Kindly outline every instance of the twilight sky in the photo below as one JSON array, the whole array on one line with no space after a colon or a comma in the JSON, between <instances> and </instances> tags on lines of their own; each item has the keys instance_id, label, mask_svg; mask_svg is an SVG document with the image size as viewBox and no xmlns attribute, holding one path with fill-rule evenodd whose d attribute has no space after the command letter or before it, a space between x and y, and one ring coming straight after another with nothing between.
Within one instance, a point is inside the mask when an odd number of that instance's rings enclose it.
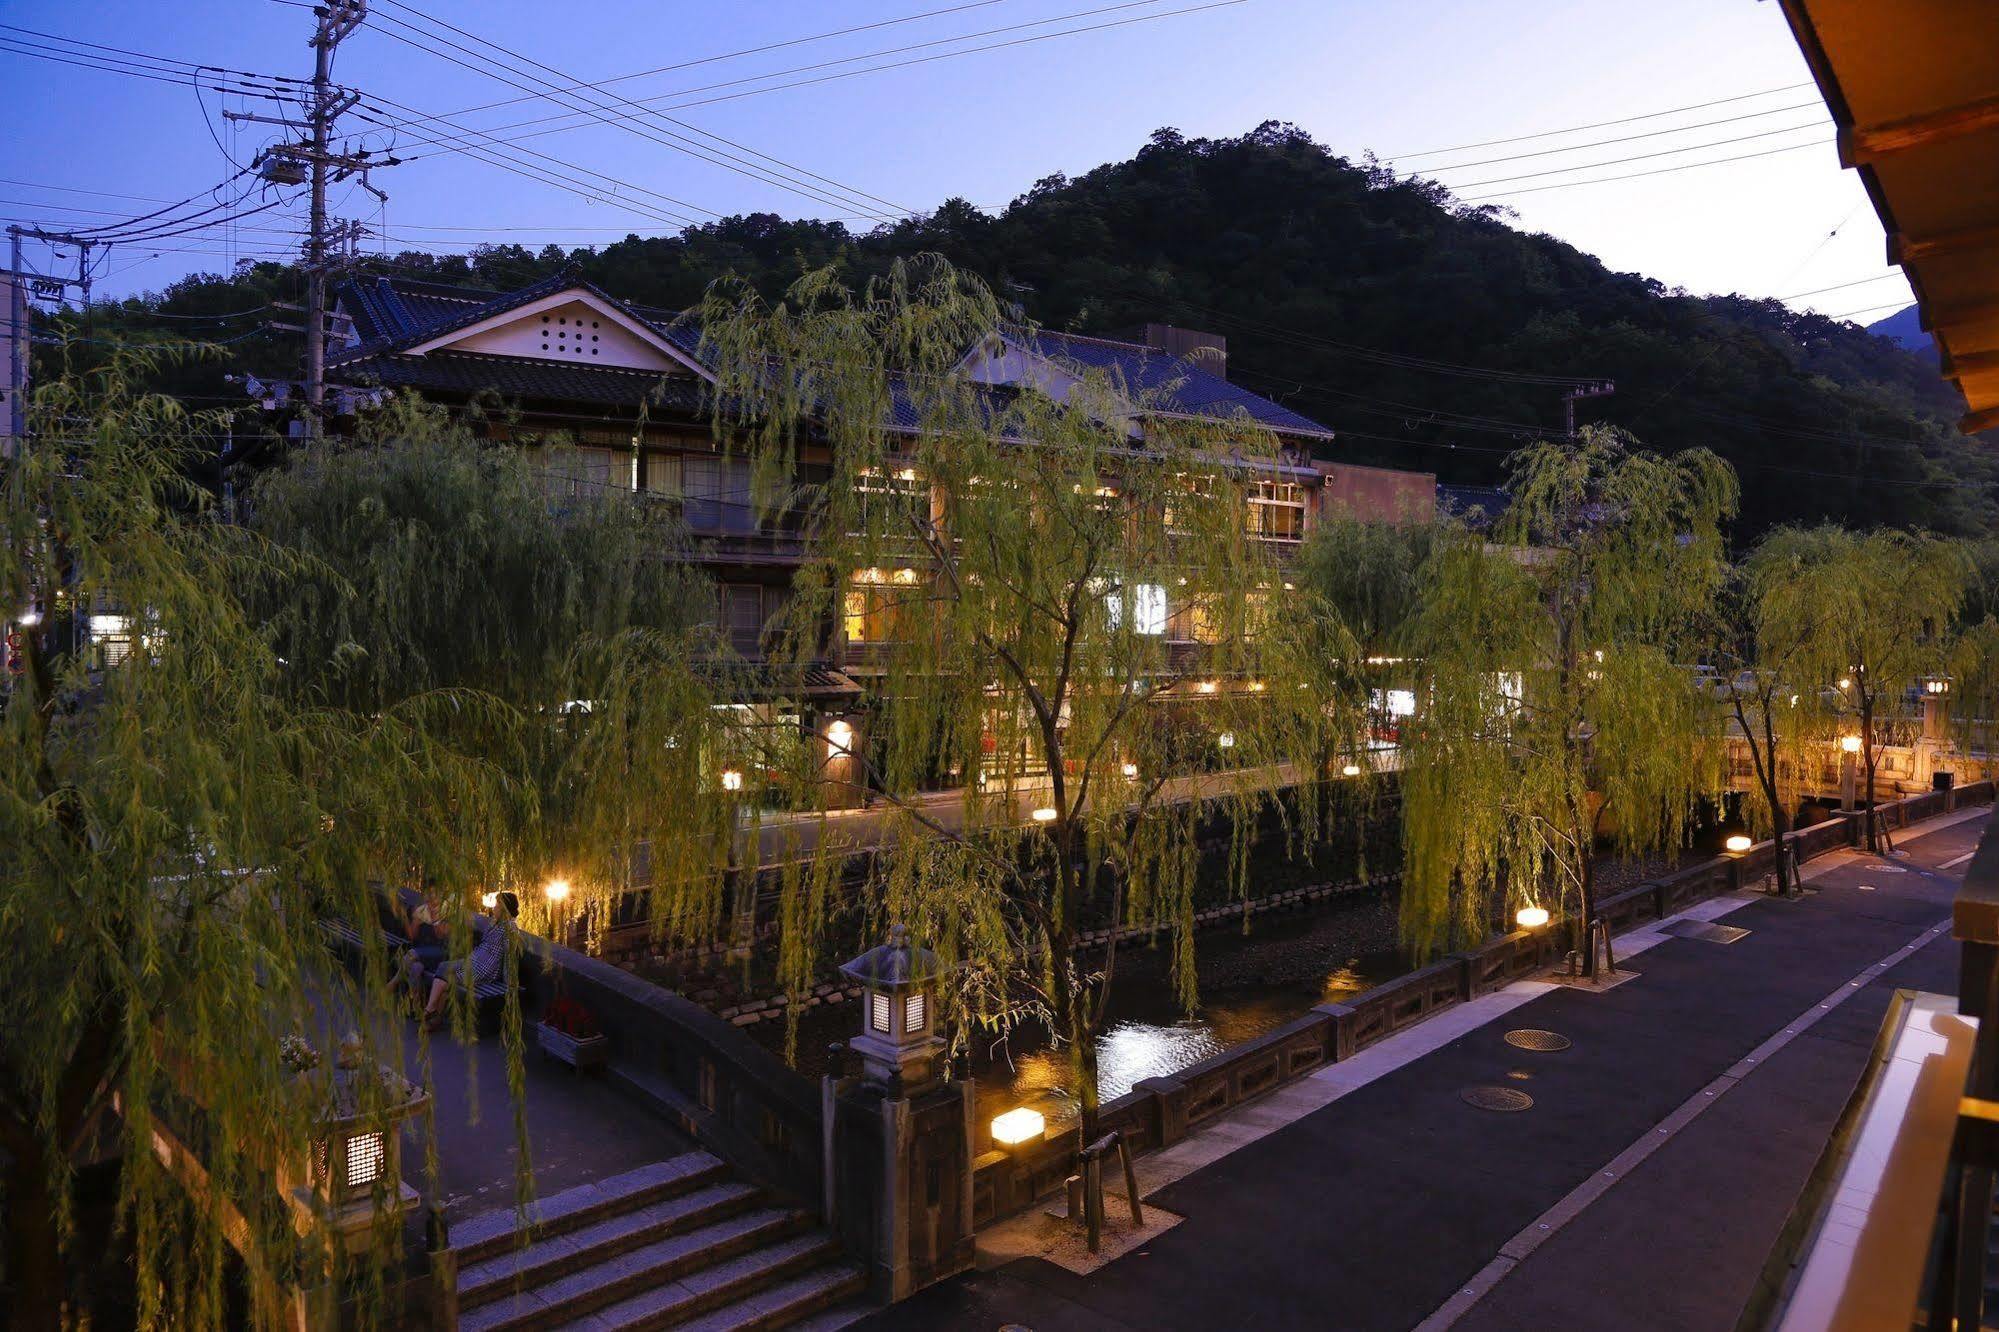
<instances>
[{"instance_id":1,"label":"twilight sky","mask_svg":"<svg viewBox=\"0 0 1999 1332\"><path fill-rule=\"evenodd\" d=\"M373 0L370 22L341 48L335 78L378 100L378 121L449 114L456 128L411 123L391 133L349 116L354 140L410 159L379 177L388 205L349 190L340 211L386 233L389 248L463 249L482 241L581 244L678 229L672 220L756 210L845 219L865 229L868 212L925 211L953 194L996 209L1042 177L1129 156L1157 126L1196 136L1237 135L1265 119L1291 120L1343 155L1373 151L1476 197L1517 208L1516 226L1560 236L1606 261L1697 292L1740 291L1867 322L1910 300L1855 176L1836 166L1828 119L1778 7L1767 0L1652 0L1647 4L1511 0L1139 0L576 0L555 4L508 0ZM50 226L103 224L144 213L222 182L279 131L223 122L222 108L271 111L271 103L56 62L45 34L98 44L93 59L135 63L133 54L297 77L311 74L310 9L286 0L0 0L0 77L25 113L0 160L0 218ZM111 252L99 288L120 295L293 244L303 203L287 203L241 221ZM723 142L629 111L604 115L784 174L823 197L806 197L578 114L547 122L560 108L466 67L473 51L512 62L514 83L556 79L529 58L582 82L678 66L606 86L596 97L638 99ZM496 150L526 169L572 177L575 188L526 179L457 151L475 128L520 141ZM797 40L868 23L880 26L822 40Z\"/></svg>"}]
</instances>

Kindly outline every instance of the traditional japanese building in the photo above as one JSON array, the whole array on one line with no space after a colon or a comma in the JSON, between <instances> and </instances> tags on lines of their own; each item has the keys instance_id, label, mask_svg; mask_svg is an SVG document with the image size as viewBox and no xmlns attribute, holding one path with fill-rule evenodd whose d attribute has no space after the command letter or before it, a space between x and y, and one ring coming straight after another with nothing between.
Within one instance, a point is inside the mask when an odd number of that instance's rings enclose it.
<instances>
[{"instance_id":1,"label":"traditional japanese building","mask_svg":"<svg viewBox=\"0 0 1999 1332\"><path fill-rule=\"evenodd\" d=\"M698 336L679 313L630 305L574 275L559 275L512 292L490 292L382 276L349 281L336 294L349 339L327 359L329 380L355 388L414 389L434 402L463 408L482 400L514 409L511 421L483 412L481 429L495 437L522 439L564 436L576 445L554 486L626 491L675 505L720 585L722 623L738 652L755 657L760 631L787 593L790 570L802 556L793 533L761 521L750 496L749 462L717 452L702 402L713 376L701 360ZM1033 385L1058 397L1082 373L1105 371L1147 398L1137 422L1160 415L1249 420L1275 434L1285 459L1254 483L1245 520L1261 539L1283 546L1298 544L1321 515L1335 512L1387 522L1426 518L1434 512L1434 476L1343 464L1326 456L1336 442L1333 430L1227 380L1225 342L1216 336L1151 324L1140 341L1125 341L1048 332L1000 332L965 360L967 377L1000 386ZM868 627L863 614L844 636L864 640ZM1183 620L1168 609L1166 634Z\"/></svg>"},{"instance_id":2,"label":"traditional japanese building","mask_svg":"<svg viewBox=\"0 0 1999 1332\"><path fill-rule=\"evenodd\" d=\"M690 557L707 566L717 585L719 627L735 652L754 664L806 552L795 526L759 512L751 497L750 462L717 449L704 403L712 378L693 327L679 312L635 306L570 273L509 292L480 291L400 278L371 277L348 281L336 294L348 341L328 357L328 379L364 401L368 390L410 389L465 416L487 437L518 442L562 438L575 447L549 453L553 493L618 492L675 507L688 535ZM1333 430L1228 380L1226 344L1217 336L1152 324L1131 341L1031 330L1001 330L968 352L961 369L969 379L1001 388L1034 387L1059 399L1084 375L1099 371L1143 401L1131 417L1135 436L1158 416L1251 421L1281 443L1277 460L1258 464L1243 516L1249 531L1282 552L1299 545L1314 524L1330 513L1393 522L1427 519L1436 512L1434 476L1338 463L1327 456L1337 444ZM878 659L892 588L868 585L909 571L861 571L831 632L828 653L804 674L770 682L771 720L819 729L846 723L843 708ZM1202 628L1195 607L1175 605L1169 588L1138 610L1175 662L1194 658ZM826 461L807 448L800 457L807 470Z\"/></svg>"}]
</instances>

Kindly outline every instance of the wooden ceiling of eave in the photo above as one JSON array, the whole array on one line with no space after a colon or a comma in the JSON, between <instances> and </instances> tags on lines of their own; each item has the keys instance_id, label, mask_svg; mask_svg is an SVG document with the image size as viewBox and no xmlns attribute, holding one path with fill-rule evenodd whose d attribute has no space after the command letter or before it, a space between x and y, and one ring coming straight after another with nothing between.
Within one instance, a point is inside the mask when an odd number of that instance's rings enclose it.
<instances>
[{"instance_id":1,"label":"wooden ceiling of eave","mask_svg":"<svg viewBox=\"0 0 1999 1332\"><path fill-rule=\"evenodd\" d=\"M1923 324L1938 342L1942 373L1960 387L1969 409L1960 426L1969 433L1999 427L1999 0L1783 0L1785 11L1837 125L1842 162L1859 170L1889 238L1888 262L1903 266L1919 299Z\"/></svg>"}]
</instances>

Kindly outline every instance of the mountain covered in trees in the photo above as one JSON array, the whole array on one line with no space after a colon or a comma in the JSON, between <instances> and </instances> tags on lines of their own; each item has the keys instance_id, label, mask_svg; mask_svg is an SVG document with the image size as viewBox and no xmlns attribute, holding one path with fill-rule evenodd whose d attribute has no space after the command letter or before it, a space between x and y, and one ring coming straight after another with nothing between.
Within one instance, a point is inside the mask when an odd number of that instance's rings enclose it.
<instances>
[{"instance_id":1,"label":"mountain covered in trees","mask_svg":"<svg viewBox=\"0 0 1999 1332\"><path fill-rule=\"evenodd\" d=\"M858 282L903 255L931 250L980 275L1037 321L1068 331L1117 334L1156 320L1226 335L1231 377L1334 427L1342 437L1328 452L1342 460L1432 470L1446 483L1490 484L1519 444L1564 428L1562 376L1615 380L1616 393L1576 403L1577 420L1615 422L1658 450L1707 445L1739 469L1744 493L1738 537L1786 520L1882 523L1982 534L1999 514L1999 461L1953 427L1964 406L1928 360L1861 328L1753 297L1688 295L1637 273L1619 273L1558 238L1516 230L1501 207L1460 205L1442 185L1334 155L1297 128L1272 121L1237 139L1192 139L1161 129L1130 159L1043 180L996 215L954 199L921 217L860 234L839 223L758 214L592 248L492 246L462 256L409 252L371 261L383 271L490 288L515 287L571 264L612 293L645 305L689 306L715 277L737 272L773 295L806 267L836 263ZM219 359L176 371L175 386L207 403L241 395L224 373L293 374L297 338L215 317L296 296L297 273L267 262L222 277L192 277L157 295L95 307L91 337L230 337Z\"/></svg>"}]
</instances>

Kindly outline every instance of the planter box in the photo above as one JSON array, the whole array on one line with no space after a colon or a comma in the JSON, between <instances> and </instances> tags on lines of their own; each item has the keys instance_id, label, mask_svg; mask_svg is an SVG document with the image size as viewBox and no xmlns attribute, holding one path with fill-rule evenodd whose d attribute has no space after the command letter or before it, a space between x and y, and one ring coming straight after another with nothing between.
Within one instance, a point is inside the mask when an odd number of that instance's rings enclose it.
<instances>
[{"instance_id":1,"label":"planter box","mask_svg":"<svg viewBox=\"0 0 1999 1332\"><path fill-rule=\"evenodd\" d=\"M604 1066L608 1058L608 1037L602 1034L585 1038L574 1037L542 1023L537 1023L536 1028L538 1043L545 1057L554 1058L580 1071Z\"/></svg>"}]
</instances>

